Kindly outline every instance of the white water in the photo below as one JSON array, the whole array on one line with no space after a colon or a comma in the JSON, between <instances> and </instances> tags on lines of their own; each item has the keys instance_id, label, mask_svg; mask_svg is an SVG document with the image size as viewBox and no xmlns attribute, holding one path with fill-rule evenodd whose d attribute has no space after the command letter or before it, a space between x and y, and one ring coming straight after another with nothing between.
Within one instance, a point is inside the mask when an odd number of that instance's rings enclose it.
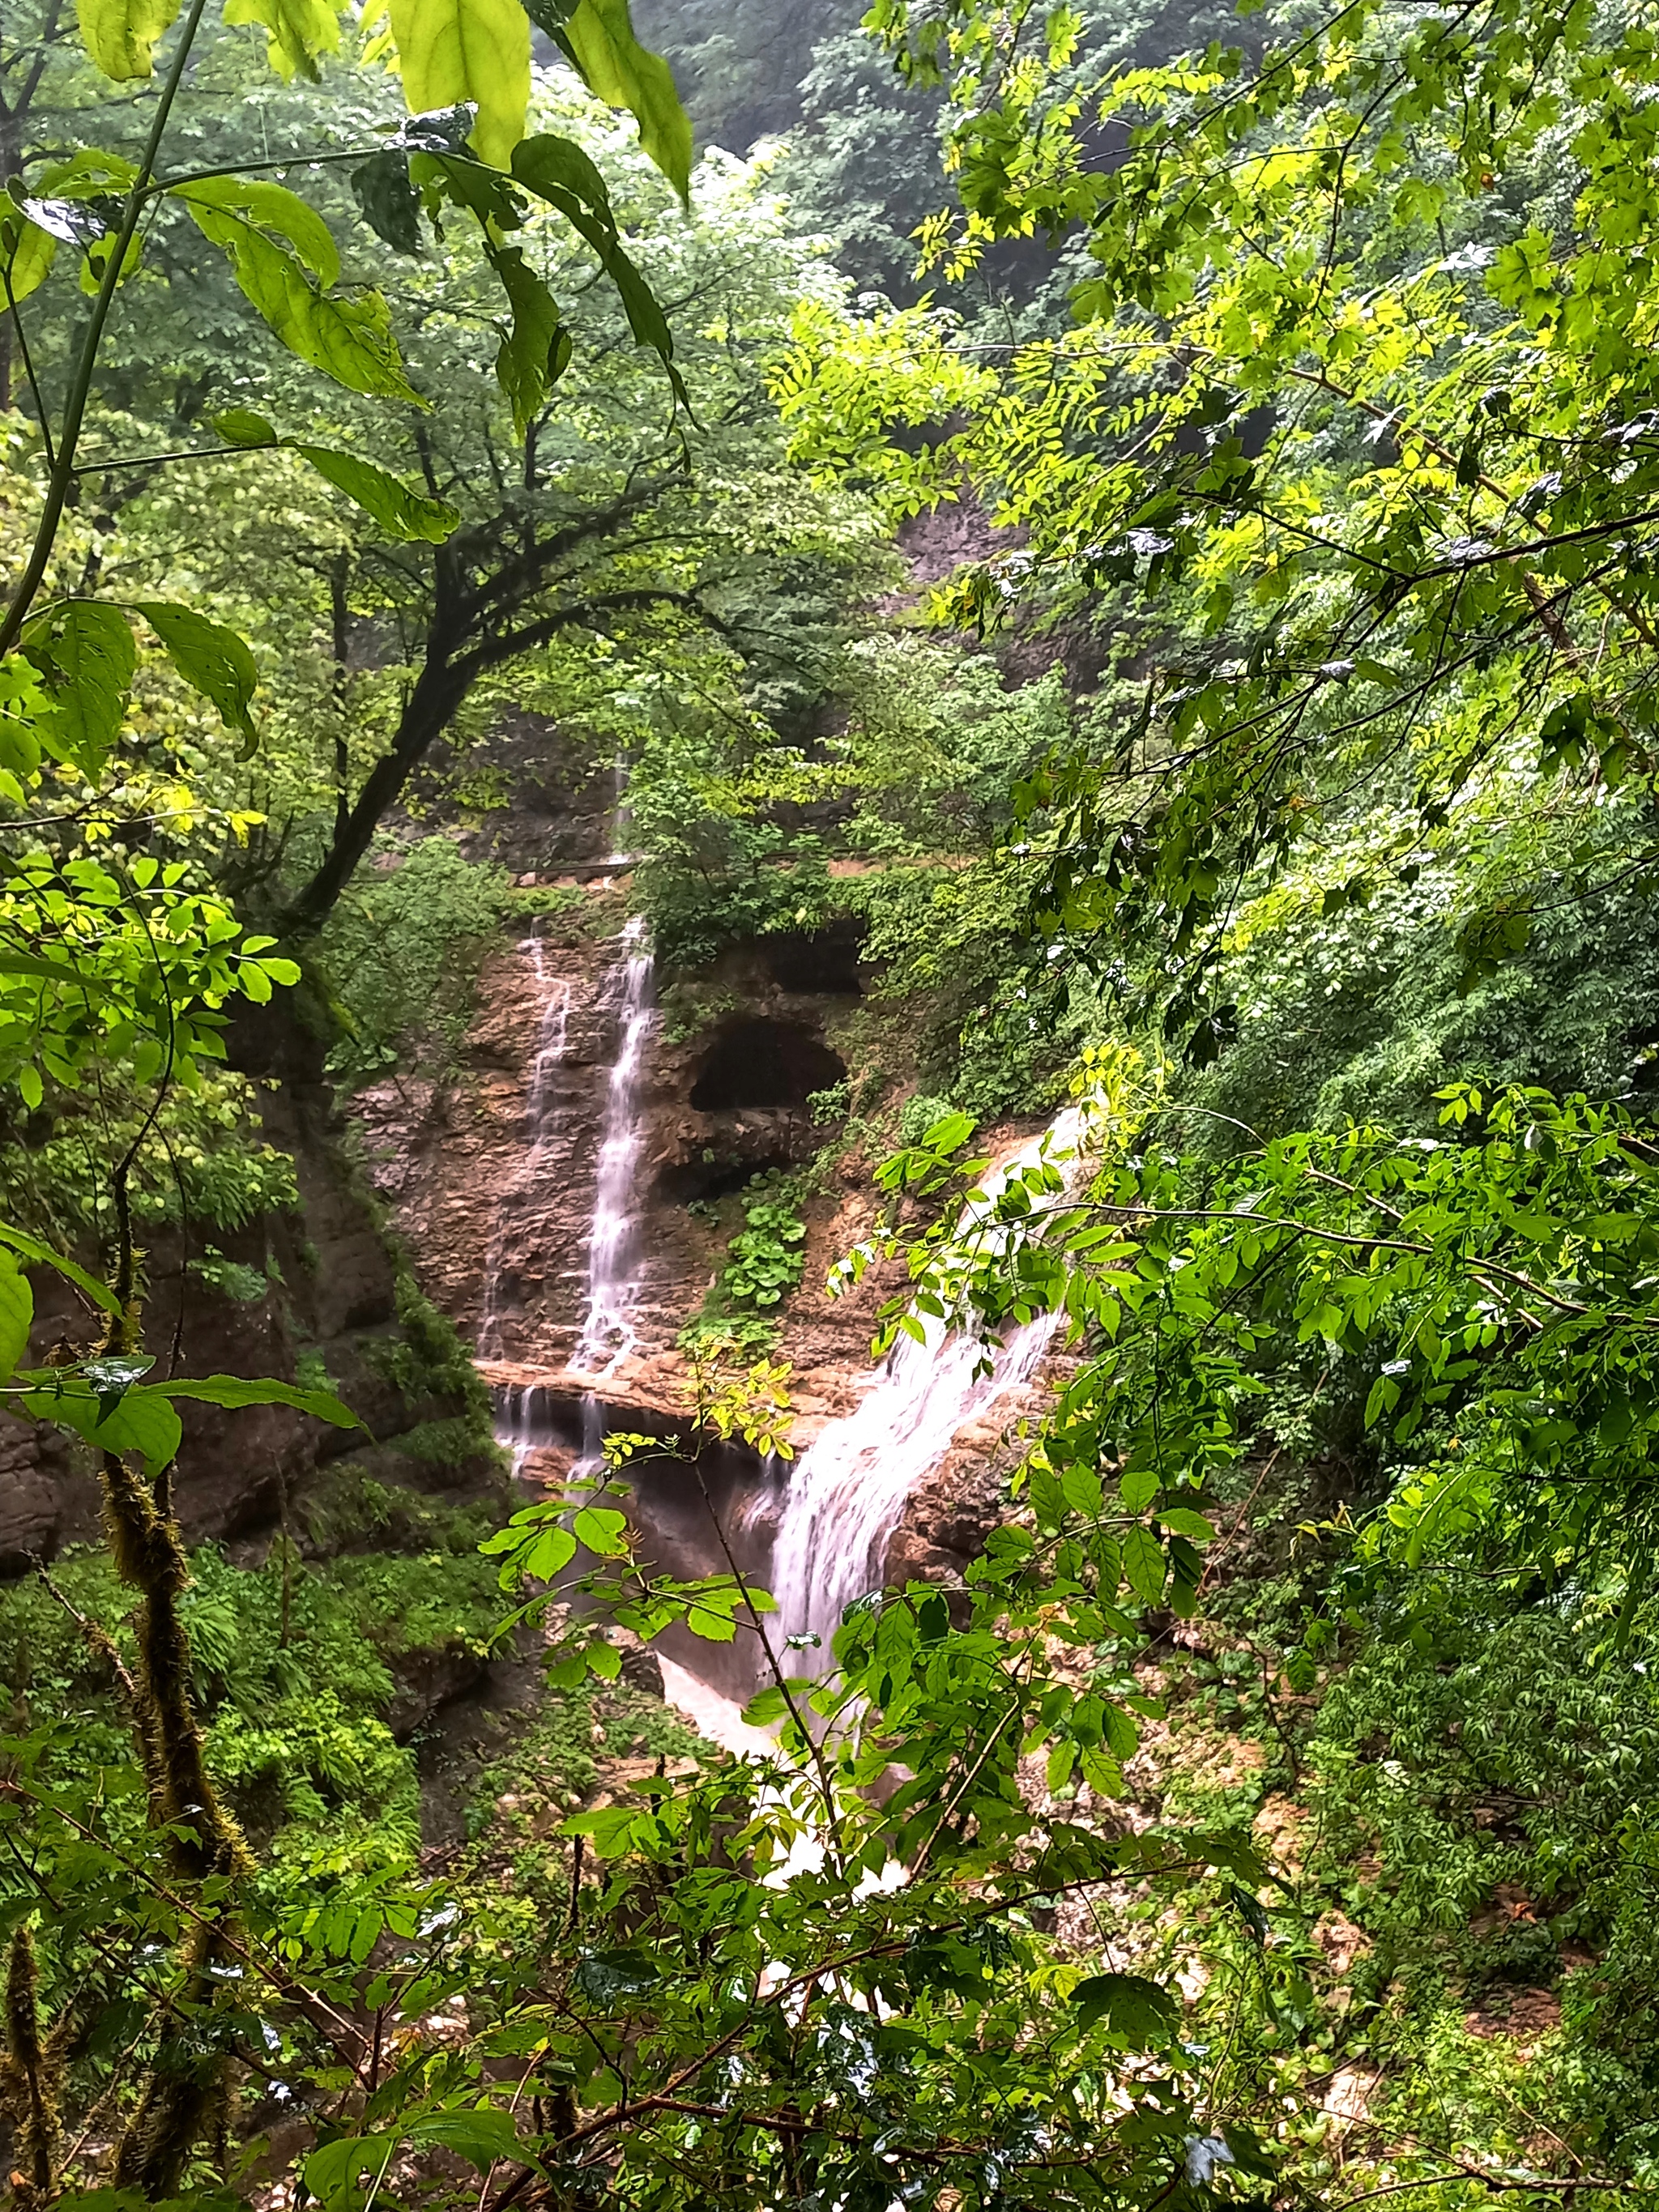
<instances>
[{"instance_id":1,"label":"white water","mask_svg":"<svg viewBox=\"0 0 1659 2212\"><path fill-rule=\"evenodd\" d=\"M902 1334L881 1374L853 1413L825 1428L793 1470L775 1544L771 1583L783 1637L816 1635L826 1647L847 1605L879 1583L884 1548L909 1496L945 1455L956 1433L1000 1394L1029 1379L1060 1321L1058 1315L1042 1315L1015 1331L990 1356L989 1373L980 1373L988 1348L981 1340L951 1330L945 1320L924 1319L924 1341ZM1077 1148L1081 1116L1070 1109L1046 1133L981 1181L988 1211L1013 1172L1045 1157L1063 1166ZM963 1246L1006 1244L1008 1229L969 1219L962 1234Z\"/></svg>"},{"instance_id":2,"label":"white water","mask_svg":"<svg viewBox=\"0 0 1659 2212\"><path fill-rule=\"evenodd\" d=\"M632 1316L637 1297L635 1186L644 1135L640 1075L653 1019L653 957L645 944L645 918L635 915L626 925L617 995L619 1030L616 1056L610 1073L598 1169L589 1258L588 1297L581 1332L570 1361L573 1368L602 1381L610 1376L638 1344Z\"/></svg>"},{"instance_id":3,"label":"white water","mask_svg":"<svg viewBox=\"0 0 1659 2212\"><path fill-rule=\"evenodd\" d=\"M479 1328L478 1349L482 1357L494 1358L504 1356L503 1321L498 1297L503 1276L503 1246L520 1200L533 1197L542 1180L546 1147L562 1123L564 1103L560 1074L567 1060L571 986L568 978L555 978L549 989L540 939L532 937L520 944L520 951L530 953L538 987L545 991L538 1039L526 1108L527 1151L498 1206L490 1247L486 1258L483 1310Z\"/></svg>"}]
</instances>

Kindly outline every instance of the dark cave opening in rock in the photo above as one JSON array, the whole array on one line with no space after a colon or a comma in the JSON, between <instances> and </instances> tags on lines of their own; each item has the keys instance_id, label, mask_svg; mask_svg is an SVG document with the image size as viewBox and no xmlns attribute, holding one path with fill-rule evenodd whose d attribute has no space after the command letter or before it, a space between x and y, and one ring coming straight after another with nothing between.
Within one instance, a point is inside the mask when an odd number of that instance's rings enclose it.
<instances>
[{"instance_id":1,"label":"dark cave opening in rock","mask_svg":"<svg viewBox=\"0 0 1659 2212\"><path fill-rule=\"evenodd\" d=\"M724 1026L704 1055L690 1097L690 1105L700 1112L804 1107L811 1094L832 1089L846 1078L844 1060L805 1026L773 1018L754 1016Z\"/></svg>"},{"instance_id":2,"label":"dark cave opening in rock","mask_svg":"<svg viewBox=\"0 0 1659 2212\"><path fill-rule=\"evenodd\" d=\"M762 1152L740 1158L717 1154L713 1159L701 1158L665 1166L658 1176L653 1188L669 1204L714 1203L724 1197L745 1190L756 1178L770 1171L787 1172L810 1153L811 1145L790 1146L781 1143Z\"/></svg>"}]
</instances>

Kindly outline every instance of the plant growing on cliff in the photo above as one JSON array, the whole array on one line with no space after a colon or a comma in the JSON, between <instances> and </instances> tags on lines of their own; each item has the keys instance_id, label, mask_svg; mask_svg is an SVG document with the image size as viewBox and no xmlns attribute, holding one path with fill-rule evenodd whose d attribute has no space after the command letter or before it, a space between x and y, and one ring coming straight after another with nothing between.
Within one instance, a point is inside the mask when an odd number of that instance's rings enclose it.
<instances>
[{"instance_id":1,"label":"plant growing on cliff","mask_svg":"<svg viewBox=\"0 0 1659 2212\"><path fill-rule=\"evenodd\" d=\"M720 1289L732 1305L763 1310L779 1305L799 1283L805 1260L800 1249L807 1233L787 1178L757 1178L744 1198L744 1228L730 1240L728 1261L720 1276Z\"/></svg>"}]
</instances>

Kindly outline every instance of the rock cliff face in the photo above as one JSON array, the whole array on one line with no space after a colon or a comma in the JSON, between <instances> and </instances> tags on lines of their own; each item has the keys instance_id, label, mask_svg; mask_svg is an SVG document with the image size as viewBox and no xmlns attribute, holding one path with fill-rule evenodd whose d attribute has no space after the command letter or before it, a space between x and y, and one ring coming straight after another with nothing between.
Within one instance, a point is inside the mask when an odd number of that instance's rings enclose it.
<instances>
[{"instance_id":1,"label":"rock cliff face","mask_svg":"<svg viewBox=\"0 0 1659 2212\"><path fill-rule=\"evenodd\" d=\"M492 1455L456 1449L465 1401L418 1337L420 1326L367 1195L356 1183L340 1142L345 1131L321 1074L321 1049L283 1003L246 1018L233 1041L236 1062L248 1073L279 1079L265 1095L266 1135L294 1158L303 1210L212 1234L222 1256L272 1280L269 1293L253 1304L209 1291L189 1267L197 1243L173 1232L149 1253L145 1344L163 1370L196 1376L222 1372L293 1380L303 1357L359 1414L365 1429L347 1432L276 1406L228 1412L201 1405L181 1407L185 1436L173 1477L174 1502L187 1540L260 1540L289 1512L301 1530L322 1485L337 1492L364 1476L386 1486L463 1498L504 1489ZM97 1530L98 1491L84 1450L58 1431L9 1419L0 1422L0 1573L14 1573ZM83 1350L96 1338L95 1325L59 1276L38 1273L34 1356L42 1358L60 1340Z\"/></svg>"},{"instance_id":2,"label":"rock cliff face","mask_svg":"<svg viewBox=\"0 0 1659 2212\"><path fill-rule=\"evenodd\" d=\"M726 1230L713 1227L697 1204L741 1188L759 1169L806 1163L825 1141L808 1102L846 1077L862 993L855 946L836 940L769 939L732 953L701 990L706 1018L687 1036L665 1015L647 1029L634 1095L637 1139L629 1197L633 1346L611 1362L580 1354L590 1288L591 1240L621 1018L626 884L599 878L574 916L568 902L484 962L477 1017L457 1064L442 1076L384 1082L356 1100L368 1170L418 1264L423 1289L479 1347L481 1369L535 1443L522 1462L526 1478L562 1474L593 1440L595 1423L666 1434L684 1422L688 1366L675 1343L724 1259ZM797 1451L855 1404L873 1377L868 1352L877 1306L902 1284L901 1271L872 1269L855 1292L830 1302L821 1291L830 1263L875 1226L879 1202L864 1160L840 1161L829 1191L807 1203L806 1273L785 1312L778 1356L790 1363ZM988 1407L913 1497L890 1541L890 1572L958 1573L997 1516L1018 1443L1010 1427L1042 1397L1040 1381ZM700 1473L744 1568L764 1578L789 1473L735 1449L708 1455ZM689 1468L667 1460L639 1469L635 1499L661 1566L699 1573L719 1563L707 1509Z\"/></svg>"},{"instance_id":3,"label":"rock cliff face","mask_svg":"<svg viewBox=\"0 0 1659 2212\"><path fill-rule=\"evenodd\" d=\"M593 1368L572 1366L588 1304L592 1217L617 1043L622 955L604 917L623 908L621 890L606 884L592 892L598 935L557 927L501 948L483 968L478 1012L459 1066L444 1079L385 1082L357 1098L369 1171L419 1261L423 1288L478 1346L483 1372L499 1388L532 1387L574 1404L597 1387ZM727 961L710 994L724 1010L694 1036L679 1039L659 1020L647 1032L636 1098L641 1134L633 1196L631 1324L638 1342L604 1377L602 1395L611 1409L673 1419L683 1411L686 1361L674 1346L723 1255L724 1237L690 1208L740 1187L762 1169L805 1163L823 1141L807 1103L847 1073L833 1037L860 996L856 964L842 949L781 940ZM807 1276L786 1318L781 1355L793 1364L802 1436L850 1403L864 1368L880 1281L834 1304L814 1294L833 1256L871 1227L876 1208L860 1185L810 1205Z\"/></svg>"}]
</instances>

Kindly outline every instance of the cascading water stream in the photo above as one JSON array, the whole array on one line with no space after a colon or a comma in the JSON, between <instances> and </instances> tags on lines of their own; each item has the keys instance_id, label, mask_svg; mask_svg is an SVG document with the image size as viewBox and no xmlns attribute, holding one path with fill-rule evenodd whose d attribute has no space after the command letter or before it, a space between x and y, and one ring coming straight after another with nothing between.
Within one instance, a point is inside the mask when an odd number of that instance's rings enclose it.
<instances>
[{"instance_id":1,"label":"cascading water stream","mask_svg":"<svg viewBox=\"0 0 1659 2212\"><path fill-rule=\"evenodd\" d=\"M550 988L540 939L533 936L521 942L520 951L530 954L538 988L544 993L537 1052L533 1062L526 1116L527 1146L525 1158L499 1207L485 1266L484 1298L478 1337L479 1354L487 1358L502 1358L506 1351L501 1292L508 1276L503 1258L507 1236L523 1201L533 1202L544 1170L545 1154L563 1124L566 1103L562 1073L567 1063L572 988L568 978L554 978ZM509 1393L499 1411L496 1440L513 1454L514 1475L531 1445L514 1401L519 1394Z\"/></svg>"},{"instance_id":2,"label":"cascading water stream","mask_svg":"<svg viewBox=\"0 0 1659 2212\"><path fill-rule=\"evenodd\" d=\"M986 1346L937 1319L925 1319L923 1340L901 1335L881 1375L851 1414L827 1426L794 1468L775 1542L771 1583L781 1637L816 1635L826 1647L847 1604L880 1582L883 1553L908 1498L945 1455L955 1435L994 1399L1030 1377L1060 1317L1041 1315L1012 1334L992 1355L989 1373L982 1373ZM1076 1152L1082 1116L1071 1108L1048 1131L981 1182L987 1211L1015 1171L1047 1159L1062 1165ZM962 1237L994 1249L1009 1241L1007 1226L984 1224L965 1223Z\"/></svg>"},{"instance_id":3,"label":"cascading water stream","mask_svg":"<svg viewBox=\"0 0 1659 2212\"><path fill-rule=\"evenodd\" d=\"M645 1049L653 1019L652 954L646 944L644 917L631 917L623 932L624 957L620 973L618 1043L609 1078L599 1161L590 1248L587 1302L582 1328L570 1362L573 1369L603 1382L630 1354L638 1340L632 1317L638 1294L636 1180L644 1134L640 1079Z\"/></svg>"}]
</instances>

